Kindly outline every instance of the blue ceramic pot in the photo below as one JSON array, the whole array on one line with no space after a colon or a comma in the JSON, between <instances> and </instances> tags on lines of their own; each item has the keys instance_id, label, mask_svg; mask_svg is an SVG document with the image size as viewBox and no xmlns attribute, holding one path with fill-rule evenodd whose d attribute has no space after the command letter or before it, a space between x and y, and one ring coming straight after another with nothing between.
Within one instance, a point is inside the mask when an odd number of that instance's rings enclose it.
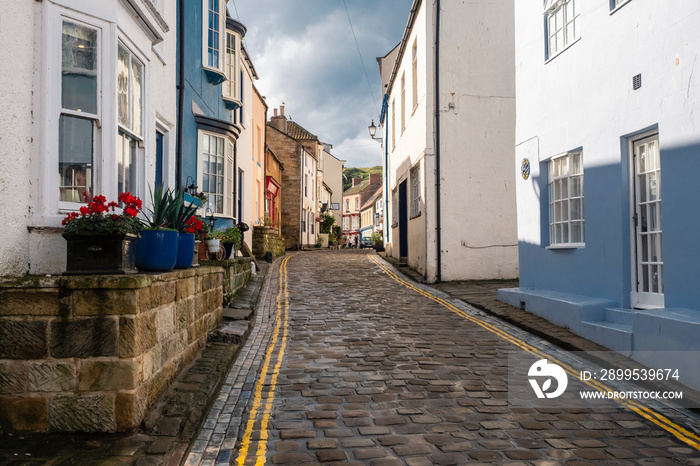
<instances>
[{"instance_id":1,"label":"blue ceramic pot","mask_svg":"<svg viewBox=\"0 0 700 466\"><path fill-rule=\"evenodd\" d=\"M178 248L177 258L175 266L176 269L186 269L191 267L193 263L195 237L194 233L179 233Z\"/></svg>"},{"instance_id":2,"label":"blue ceramic pot","mask_svg":"<svg viewBox=\"0 0 700 466\"><path fill-rule=\"evenodd\" d=\"M177 260L179 233L174 230L143 230L139 239L136 244L136 265L139 270L155 272L164 272L172 270L175 266Z\"/></svg>"}]
</instances>

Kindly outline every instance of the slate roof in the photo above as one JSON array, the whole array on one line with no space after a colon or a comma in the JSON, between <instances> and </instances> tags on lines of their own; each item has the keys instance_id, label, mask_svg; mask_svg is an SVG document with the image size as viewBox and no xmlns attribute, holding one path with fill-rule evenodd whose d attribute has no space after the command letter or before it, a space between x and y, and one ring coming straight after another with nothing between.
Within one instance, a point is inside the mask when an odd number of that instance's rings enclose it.
<instances>
[{"instance_id":1,"label":"slate roof","mask_svg":"<svg viewBox=\"0 0 700 466\"><path fill-rule=\"evenodd\" d=\"M296 123L290 120L287 123L287 134L291 137L297 140L302 140L317 139L317 136L312 134L307 130Z\"/></svg>"}]
</instances>

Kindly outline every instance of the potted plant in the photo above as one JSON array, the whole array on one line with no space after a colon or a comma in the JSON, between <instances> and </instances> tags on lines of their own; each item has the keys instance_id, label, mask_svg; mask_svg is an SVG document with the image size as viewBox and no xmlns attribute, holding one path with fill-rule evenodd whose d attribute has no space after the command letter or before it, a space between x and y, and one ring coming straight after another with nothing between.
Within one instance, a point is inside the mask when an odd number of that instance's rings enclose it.
<instances>
[{"instance_id":1,"label":"potted plant","mask_svg":"<svg viewBox=\"0 0 700 466\"><path fill-rule=\"evenodd\" d=\"M198 227L191 221L194 219L197 207L193 204L185 202L184 191L180 190L170 199L174 207L170 211L171 217L168 221L168 224L173 226L179 233L178 242L178 253L175 268L182 269L186 269L192 266L194 260L195 250L195 235L194 230Z\"/></svg>"},{"instance_id":2,"label":"potted plant","mask_svg":"<svg viewBox=\"0 0 700 466\"><path fill-rule=\"evenodd\" d=\"M240 230L236 227L229 227L221 231L221 235L220 238L226 251L225 259L231 258L232 253L240 248L241 241L242 237Z\"/></svg>"},{"instance_id":3,"label":"potted plant","mask_svg":"<svg viewBox=\"0 0 700 466\"><path fill-rule=\"evenodd\" d=\"M143 230L136 249L136 265L138 269L145 271L163 272L172 270L176 265L179 236L178 231L172 223L176 215L174 211L180 207L174 202L175 197L171 189L166 189L160 184L151 193L152 206L148 213L147 225Z\"/></svg>"},{"instance_id":4,"label":"potted plant","mask_svg":"<svg viewBox=\"0 0 700 466\"><path fill-rule=\"evenodd\" d=\"M207 237L208 233L208 226L205 220L199 216L192 217L188 223L187 232L195 234L194 253L193 266L199 265L199 257L205 257L206 245L204 241ZM204 252L202 249L203 246Z\"/></svg>"},{"instance_id":5,"label":"potted plant","mask_svg":"<svg viewBox=\"0 0 700 466\"><path fill-rule=\"evenodd\" d=\"M94 196L92 202L80 208L80 212L71 212L62 222L65 229L63 236L67 242L67 264L65 274L117 274L136 273L134 241L138 238L143 226L137 216L142 206L141 200L128 193L121 193L118 199L123 205L121 213L116 212L119 205L116 201L107 203L104 196Z\"/></svg>"}]
</instances>

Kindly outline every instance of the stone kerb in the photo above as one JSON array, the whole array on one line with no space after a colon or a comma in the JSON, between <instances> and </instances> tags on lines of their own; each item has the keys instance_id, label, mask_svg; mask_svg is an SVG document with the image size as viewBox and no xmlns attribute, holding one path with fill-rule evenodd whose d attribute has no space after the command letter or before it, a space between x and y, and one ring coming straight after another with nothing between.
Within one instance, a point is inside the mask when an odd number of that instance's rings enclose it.
<instances>
[{"instance_id":1,"label":"stone kerb","mask_svg":"<svg viewBox=\"0 0 700 466\"><path fill-rule=\"evenodd\" d=\"M148 408L165 389L182 367L192 360L206 342L207 332L217 326L222 317L223 269L216 267L202 267L160 274L117 276L69 277L28 277L0 279L0 426L7 430L48 432L54 431L109 432L125 430L139 425Z\"/></svg>"}]
</instances>

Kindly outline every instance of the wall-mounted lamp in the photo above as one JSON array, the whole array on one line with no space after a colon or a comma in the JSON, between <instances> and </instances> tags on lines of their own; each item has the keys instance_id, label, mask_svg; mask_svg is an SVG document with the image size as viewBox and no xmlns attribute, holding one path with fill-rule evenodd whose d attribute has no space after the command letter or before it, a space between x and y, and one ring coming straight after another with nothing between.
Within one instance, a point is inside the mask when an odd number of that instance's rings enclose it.
<instances>
[{"instance_id":1,"label":"wall-mounted lamp","mask_svg":"<svg viewBox=\"0 0 700 466\"><path fill-rule=\"evenodd\" d=\"M370 126L368 128L370 135L372 139L380 142L380 143L384 140L380 137L375 137L377 128L372 119Z\"/></svg>"}]
</instances>

